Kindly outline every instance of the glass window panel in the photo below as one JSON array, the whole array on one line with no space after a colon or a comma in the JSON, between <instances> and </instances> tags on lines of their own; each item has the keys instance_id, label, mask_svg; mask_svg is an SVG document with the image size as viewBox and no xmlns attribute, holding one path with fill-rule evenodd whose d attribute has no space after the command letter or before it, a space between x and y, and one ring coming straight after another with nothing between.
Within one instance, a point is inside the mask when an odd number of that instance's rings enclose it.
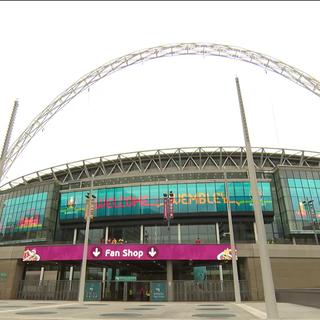
<instances>
[{"instance_id":1,"label":"glass window panel","mask_svg":"<svg viewBox=\"0 0 320 320\"><path fill-rule=\"evenodd\" d=\"M150 198L153 199L157 199L161 198L159 196L159 186L157 185L151 185L153 186L149 186L150 190Z\"/></svg>"},{"instance_id":2,"label":"glass window panel","mask_svg":"<svg viewBox=\"0 0 320 320\"><path fill-rule=\"evenodd\" d=\"M315 186L317 189L320 189L320 180L314 180Z\"/></svg>"},{"instance_id":3,"label":"glass window panel","mask_svg":"<svg viewBox=\"0 0 320 320\"><path fill-rule=\"evenodd\" d=\"M295 179L288 179L288 183L289 187L295 188Z\"/></svg>"},{"instance_id":4,"label":"glass window panel","mask_svg":"<svg viewBox=\"0 0 320 320\"><path fill-rule=\"evenodd\" d=\"M141 197L144 199L149 199L150 197L149 190L149 186L141 186Z\"/></svg>"},{"instance_id":5,"label":"glass window panel","mask_svg":"<svg viewBox=\"0 0 320 320\"><path fill-rule=\"evenodd\" d=\"M317 198L318 194L317 196L317 192L316 189L310 189L310 193L312 198Z\"/></svg>"},{"instance_id":6,"label":"glass window panel","mask_svg":"<svg viewBox=\"0 0 320 320\"><path fill-rule=\"evenodd\" d=\"M235 191L235 195L238 196L242 196L244 195L243 184L244 183L239 182L235 182L234 185Z\"/></svg>"},{"instance_id":7,"label":"glass window panel","mask_svg":"<svg viewBox=\"0 0 320 320\"><path fill-rule=\"evenodd\" d=\"M111 198L110 200L113 200L115 195L115 189L113 188L109 188L111 189L107 189L107 197L108 199Z\"/></svg>"},{"instance_id":8,"label":"glass window panel","mask_svg":"<svg viewBox=\"0 0 320 320\"><path fill-rule=\"evenodd\" d=\"M178 185L176 184L171 184L173 185L169 185L169 192L172 191L174 195L175 198L177 198L179 193L178 192Z\"/></svg>"},{"instance_id":9,"label":"glass window panel","mask_svg":"<svg viewBox=\"0 0 320 320\"><path fill-rule=\"evenodd\" d=\"M305 197L310 198L311 196L311 194L310 189L304 189L304 195Z\"/></svg>"},{"instance_id":10,"label":"glass window panel","mask_svg":"<svg viewBox=\"0 0 320 320\"><path fill-rule=\"evenodd\" d=\"M197 189L197 184L187 184L187 190L188 198L192 199L193 198L196 205ZM197 210L192 210L195 211ZM201 190L200 192L202 192Z\"/></svg>"},{"instance_id":11,"label":"glass window panel","mask_svg":"<svg viewBox=\"0 0 320 320\"><path fill-rule=\"evenodd\" d=\"M100 199L104 200L106 197L106 189L99 189L97 193L97 197L98 201Z\"/></svg>"},{"instance_id":12,"label":"glass window panel","mask_svg":"<svg viewBox=\"0 0 320 320\"><path fill-rule=\"evenodd\" d=\"M250 196L251 194L250 183L248 182L244 182L243 185L243 195L246 196Z\"/></svg>"},{"instance_id":13,"label":"glass window panel","mask_svg":"<svg viewBox=\"0 0 320 320\"><path fill-rule=\"evenodd\" d=\"M185 184L178 184L178 193L181 194L187 194L187 185Z\"/></svg>"},{"instance_id":14,"label":"glass window panel","mask_svg":"<svg viewBox=\"0 0 320 320\"><path fill-rule=\"evenodd\" d=\"M216 192L221 192L221 193L225 194L225 190L224 183L218 183L220 182L216 183L215 182L215 186Z\"/></svg>"},{"instance_id":15,"label":"glass window panel","mask_svg":"<svg viewBox=\"0 0 320 320\"><path fill-rule=\"evenodd\" d=\"M309 188L309 184L307 179L302 179L301 181L303 189L304 188Z\"/></svg>"},{"instance_id":16,"label":"glass window panel","mask_svg":"<svg viewBox=\"0 0 320 320\"><path fill-rule=\"evenodd\" d=\"M310 189L311 188L316 188L315 181L313 179L309 179L308 181Z\"/></svg>"},{"instance_id":17,"label":"glass window panel","mask_svg":"<svg viewBox=\"0 0 320 320\"><path fill-rule=\"evenodd\" d=\"M141 189L140 186L133 186L131 189L132 197L139 198L141 193Z\"/></svg>"},{"instance_id":18,"label":"glass window panel","mask_svg":"<svg viewBox=\"0 0 320 320\"><path fill-rule=\"evenodd\" d=\"M295 184L297 188L301 188L302 187L302 183L300 179L295 179Z\"/></svg>"}]
</instances>

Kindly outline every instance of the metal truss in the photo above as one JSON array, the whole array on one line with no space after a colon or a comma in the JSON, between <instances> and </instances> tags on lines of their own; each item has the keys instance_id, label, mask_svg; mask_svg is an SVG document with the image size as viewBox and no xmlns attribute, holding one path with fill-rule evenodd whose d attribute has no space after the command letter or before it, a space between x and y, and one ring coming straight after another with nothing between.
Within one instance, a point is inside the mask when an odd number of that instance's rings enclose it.
<instances>
[{"instance_id":1,"label":"metal truss","mask_svg":"<svg viewBox=\"0 0 320 320\"><path fill-rule=\"evenodd\" d=\"M122 183L126 183L126 178L143 177L145 182L147 177L153 182L155 176L185 175L187 180L191 178L186 174L195 173L201 173L206 174L209 178L211 173L227 171L232 172L247 171L247 165L246 152L244 147L198 147L196 148L180 148L172 149L143 151L105 156L83 160L65 164L35 172L9 182L0 188L2 190L12 188L18 185L26 185L38 182L56 182L60 184L74 183L82 181L88 181L93 178L96 181L106 179L117 179ZM320 153L317 152L307 151L267 148L252 148L256 169L259 171L271 172L281 166L312 168L320 169Z\"/></svg>"},{"instance_id":2,"label":"metal truss","mask_svg":"<svg viewBox=\"0 0 320 320\"><path fill-rule=\"evenodd\" d=\"M179 43L177 44L163 45L134 52L113 60L101 66L85 75L60 94L34 119L13 144L8 151L8 153L3 165L3 173L0 179L7 173L15 160L26 147L33 137L45 126L47 122L73 99L79 94L100 80L115 72L135 64L158 58L185 55L192 55L215 56L229 58L239 60L253 64L278 74L301 86L320 97L320 82L306 73L281 61L266 55L253 51L242 48L227 45L207 43Z\"/></svg>"}]
</instances>

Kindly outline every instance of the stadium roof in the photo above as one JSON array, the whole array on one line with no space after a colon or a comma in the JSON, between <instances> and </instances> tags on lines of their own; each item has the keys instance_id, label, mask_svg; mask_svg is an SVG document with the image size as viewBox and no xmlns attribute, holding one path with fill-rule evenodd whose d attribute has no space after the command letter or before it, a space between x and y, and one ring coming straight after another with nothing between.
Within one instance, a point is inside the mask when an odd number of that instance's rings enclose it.
<instances>
[{"instance_id":1,"label":"stadium roof","mask_svg":"<svg viewBox=\"0 0 320 320\"><path fill-rule=\"evenodd\" d=\"M219 177L216 173L224 171L246 171L247 168L246 153L245 147L218 146L216 147L197 147L162 149L132 152L104 156L71 162L37 171L23 176L13 180L1 186L0 190L3 191L23 185L30 185L37 182L56 182L60 184L66 184L83 182L87 182L92 180L99 181L94 185L98 186L100 181L100 185L107 183L115 184L120 183L139 182L146 181L145 177L149 177L152 182L152 176L156 177L179 174L187 180L188 178L185 174L193 174L193 178L197 178L197 174L201 173L201 179ZM255 165L257 170L273 172L277 167L282 166L316 168L320 168L320 152L286 149L256 147L252 148ZM82 184L81 187L87 187L91 184ZM132 180L133 177L140 177L141 179Z\"/></svg>"}]
</instances>

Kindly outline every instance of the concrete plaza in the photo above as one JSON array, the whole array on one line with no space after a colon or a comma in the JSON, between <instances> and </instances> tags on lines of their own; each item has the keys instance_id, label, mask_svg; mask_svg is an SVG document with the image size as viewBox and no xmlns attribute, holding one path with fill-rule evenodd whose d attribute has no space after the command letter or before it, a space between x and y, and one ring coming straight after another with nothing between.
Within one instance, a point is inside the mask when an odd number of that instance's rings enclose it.
<instances>
[{"instance_id":1,"label":"concrete plaza","mask_svg":"<svg viewBox=\"0 0 320 320\"><path fill-rule=\"evenodd\" d=\"M81 304L77 302L69 301L53 301L7 300L0 300L0 320L13 320L17 319L34 320L40 319L51 320L70 320L79 319L83 320L102 319L182 319L236 319L266 319L264 302L246 302L239 305L231 302L159 302L155 303L149 302L87 302ZM286 303L278 303L278 306L281 319L303 319L316 320L320 319L320 309Z\"/></svg>"}]
</instances>

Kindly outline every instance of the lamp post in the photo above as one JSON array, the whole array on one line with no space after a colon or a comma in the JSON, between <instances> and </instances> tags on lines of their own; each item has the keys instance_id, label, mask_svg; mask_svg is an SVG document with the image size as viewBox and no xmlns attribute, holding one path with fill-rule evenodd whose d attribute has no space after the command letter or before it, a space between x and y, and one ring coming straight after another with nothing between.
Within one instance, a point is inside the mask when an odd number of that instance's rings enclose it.
<instances>
[{"instance_id":1,"label":"lamp post","mask_svg":"<svg viewBox=\"0 0 320 320\"><path fill-rule=\"evenodd\" d=\"M307 214L311 219L312 228L314 233L315 240L317 245L319 245L318 237L316 232L315 225L317 222L314 206L314 200L308 200L308 198L305 199L307 200L302 201L303 204L306 209L306 212Z\"/></svg>"},{"instance_id":2,"label":"lamp post","mask_svg":"<svg viewBox=\"0 0 320 320\"><path fill-rule=\"evenodd\" d=\"M235 302L237 303L241 303L241 297L239 279L238 273L236 252L235 245L234 234L232 216L231 208L230 203L229 192L226 174L226 172L224 172L224 182L226 198L227 202L227 206L228 222L229 228L230 242L232 258L232 262L233 278L234 286Z\"/></svg>"},{"instance_id":3,"label":"lamp post","mask_svg":"<svg viewBox=\"0 0 320 320\"><path fill-rule=\"evenodd\" d=\"M95 207L95 203L94 199L96 198L92 193L92 187L90 191L91 192L88 192L86 196L87 200L86 199L85 214L86 223L85 236L83 250L83 254L82 261L80 278L79 293L78 301L83 303L84 299L85 284L86 274L87 257L88 253L88 244L89 234L90 222L93 218Z\"/></svg>"},{"instance_id":4,"label":"lamp post","mask_svg":"<svg viewBox=\"0 0 320 320\"><path fill-rule=\"evenodd\" d=\"M259 193L257 183L256 171L252 152L248 128L243 103L238 76L235 78L238 96L243 133L245 142L248 167L248 172L250 183L255 218L258 236L258 243L260 258L261 270L263 285L265 303L266 307L267 319L279 319L279 315L276 301L274 285L269 254L266 241L266 233L261 206L259 199Z\"/></svg>"}]
</instances>

